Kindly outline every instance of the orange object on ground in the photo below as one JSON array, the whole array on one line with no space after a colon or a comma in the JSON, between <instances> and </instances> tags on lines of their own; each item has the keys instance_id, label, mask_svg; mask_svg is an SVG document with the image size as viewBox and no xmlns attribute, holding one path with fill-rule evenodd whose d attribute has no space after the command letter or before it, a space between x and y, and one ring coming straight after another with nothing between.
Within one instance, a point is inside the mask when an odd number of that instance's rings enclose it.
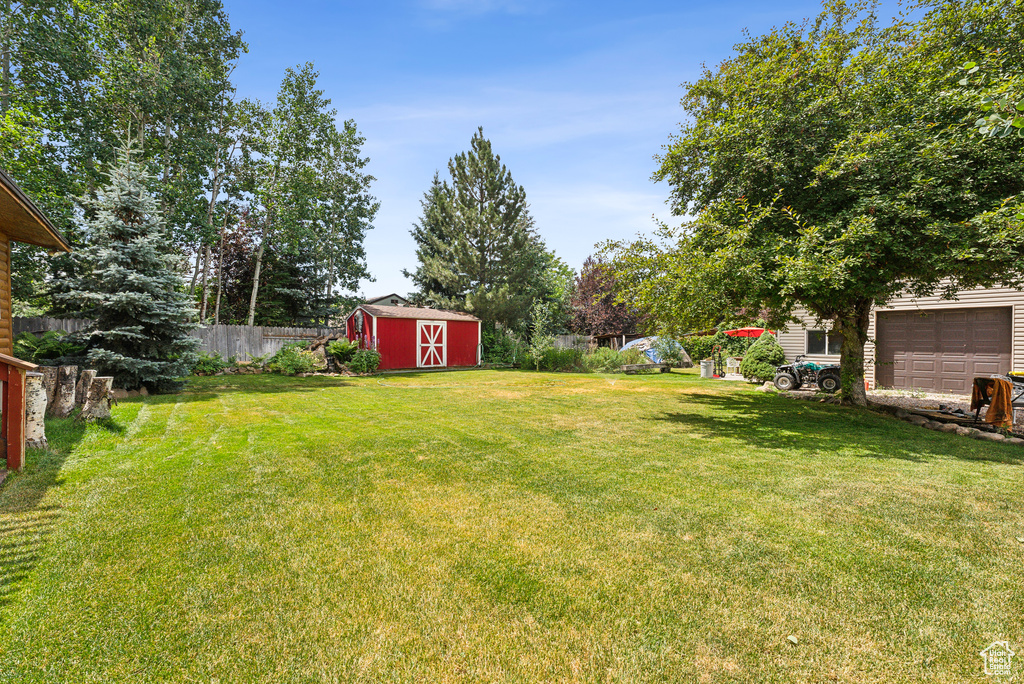
<instances>
[{"instance_id":1,"label":"orange object on ground","mask_svg":"<svg viewBox=\"0 0 1024 684\"><path fill-rule=\"evenodd\" d=\"M975 378L972 391L971 410L978 410L982 406L989 405L984 421L991 424L1009 428L1013 426L1013 386L1009 380L998 378Z\"/></svg>"}]
</instances>

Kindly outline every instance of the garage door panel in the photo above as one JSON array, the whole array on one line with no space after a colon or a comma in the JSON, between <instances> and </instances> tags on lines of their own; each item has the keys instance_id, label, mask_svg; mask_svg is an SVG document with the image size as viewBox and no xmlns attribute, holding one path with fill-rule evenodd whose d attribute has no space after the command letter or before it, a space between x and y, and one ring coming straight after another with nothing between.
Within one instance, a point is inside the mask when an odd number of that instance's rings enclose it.
<instances>
[{"instance_id":1,"label":"garage door panel","mask_svg":"<svg viewBox=\"0 0 1024 684\"><path fill-rule=\"evenodd\" d=\"M927 389L969 394L973 377L1007 373L1011 365L1012 336L1011 310L1008 306L987 308L939 310L922 315L917 312L880 312L877 321L877 353L876 382L881 386Z\"/></svg>"}]
</instances>

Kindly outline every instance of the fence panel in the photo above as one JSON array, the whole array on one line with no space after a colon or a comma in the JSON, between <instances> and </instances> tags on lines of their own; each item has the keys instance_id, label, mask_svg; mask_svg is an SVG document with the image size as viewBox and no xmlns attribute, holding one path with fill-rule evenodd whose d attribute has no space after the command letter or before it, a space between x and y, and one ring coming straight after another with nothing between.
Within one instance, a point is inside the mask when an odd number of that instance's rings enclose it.
<instances>
[{"instance_id":1,"label":"fence panel","mask_svg":"<svg viewBox=\"0 0 1024 684\"><path fill-rule=\"evenodd\" d=\"M327 328L273 327L234 325L216 325L198 328L191 333L201 341L200 350L211 353L218 353L226 359L234 356L241 361L250 360L253 356L271 356L287 344L298 341L305 341L328 334L344 333L344 328ZM15 335L24 332L38 334L53 330L62 330L70 333L90 328L92 321L85 319L60 319L44 317L15 317L12 322Z\"/></svg>"}]
</instances>

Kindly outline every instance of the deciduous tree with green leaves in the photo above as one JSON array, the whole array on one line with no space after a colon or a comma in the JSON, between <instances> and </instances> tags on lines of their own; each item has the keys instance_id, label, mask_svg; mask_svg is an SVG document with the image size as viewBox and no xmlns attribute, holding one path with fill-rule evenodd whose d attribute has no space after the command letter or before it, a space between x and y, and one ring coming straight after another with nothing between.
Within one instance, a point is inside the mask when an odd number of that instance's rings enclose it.
<instances>
[{"instance_id":1,"label":"deciduous tree with green leaves","mask_svg":"<svg viewBox=\"0 0 1024 684\"><path fill-rule=\"evenodd\" d=\"M303 270L303 278L291 280L294 290L301 290L309 306L308 317L324 319L331 314L331 302L340 298L339 289L354 289L362 278L370 277L365 262L364 238L380 205L369 193L369 185L375 179L364 171L369 159L359 155L364 139L351 119L338 128L335 111L316 83L319 74L310 62L299 68L286 70L274 108L252 101L242 102L242 145L239 166L240 186L250 197L248 221L259 229L246 323L254 324L265 256L270 249L278 259L286 259Z\"/></svg>"},{"instance_id":2,"label":"deciduous tree with green leaves","mask_svg":"<svg viewBox=\"0 0 1024 684\"><path fill-rule=\"evenodd\" d=\"M667 332L704 328L742 311L756 312L773 328L787 323L798 305L844 334L841 357L844 398L864 405L864 352L871 309L903 293L955 295L956 290L979 286L1024 284L1024 234L1003 201L1024 189L1023 139L1016 136L984 141L963 124L974 103L966 94L950 91L949 75L981 44L1021 29L1021 6L1004 2L937 2L917 22L879 26L873 4L835 1L810 23L790 23L737 45L735 55L687 86L682 103L689 119L668 146L655 179L669 182L674 212L697 217L676 230L663 226L655 237L607 245L628 301L653 315Z\"/></svg>"}]
</instances>

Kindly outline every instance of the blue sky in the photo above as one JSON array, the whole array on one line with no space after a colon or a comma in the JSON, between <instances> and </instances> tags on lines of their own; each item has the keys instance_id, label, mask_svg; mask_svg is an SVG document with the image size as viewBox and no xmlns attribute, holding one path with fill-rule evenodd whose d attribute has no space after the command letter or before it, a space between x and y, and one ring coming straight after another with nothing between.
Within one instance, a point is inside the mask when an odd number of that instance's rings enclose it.
<instances>
[{"instance_id":1,"label":"blue sky","mask_svg":"<svg viewBox=\"0 0 1024 684\"><path fill-rule=\"evenodd\" d=\"M407 293L411 287L400 270L416 268L415 249L409 230L420 214L419 202L436 169L445 172L448 159L467 148L473 132L480 125L516 181L525 187L537 228L547 245L577 270L599 241L629 237L652 229L654 217L668 219L667 188L650 181L657 155L681 121L680 84L696 77L702 62L714 64L728 56L744 28L758 34L786 21L817 14L818 2L771 3L751 1L716 2L508 0L386 0L381 2L225 0L233 27L243 30L250 49L234 72L240 97L274 99L285 68L312 60L321 73L320 84L343 119L354 118L364 136L380 210L366 243L369 268L377 282L363 284L363 294Z\"/></svg>"}]
</instances>

